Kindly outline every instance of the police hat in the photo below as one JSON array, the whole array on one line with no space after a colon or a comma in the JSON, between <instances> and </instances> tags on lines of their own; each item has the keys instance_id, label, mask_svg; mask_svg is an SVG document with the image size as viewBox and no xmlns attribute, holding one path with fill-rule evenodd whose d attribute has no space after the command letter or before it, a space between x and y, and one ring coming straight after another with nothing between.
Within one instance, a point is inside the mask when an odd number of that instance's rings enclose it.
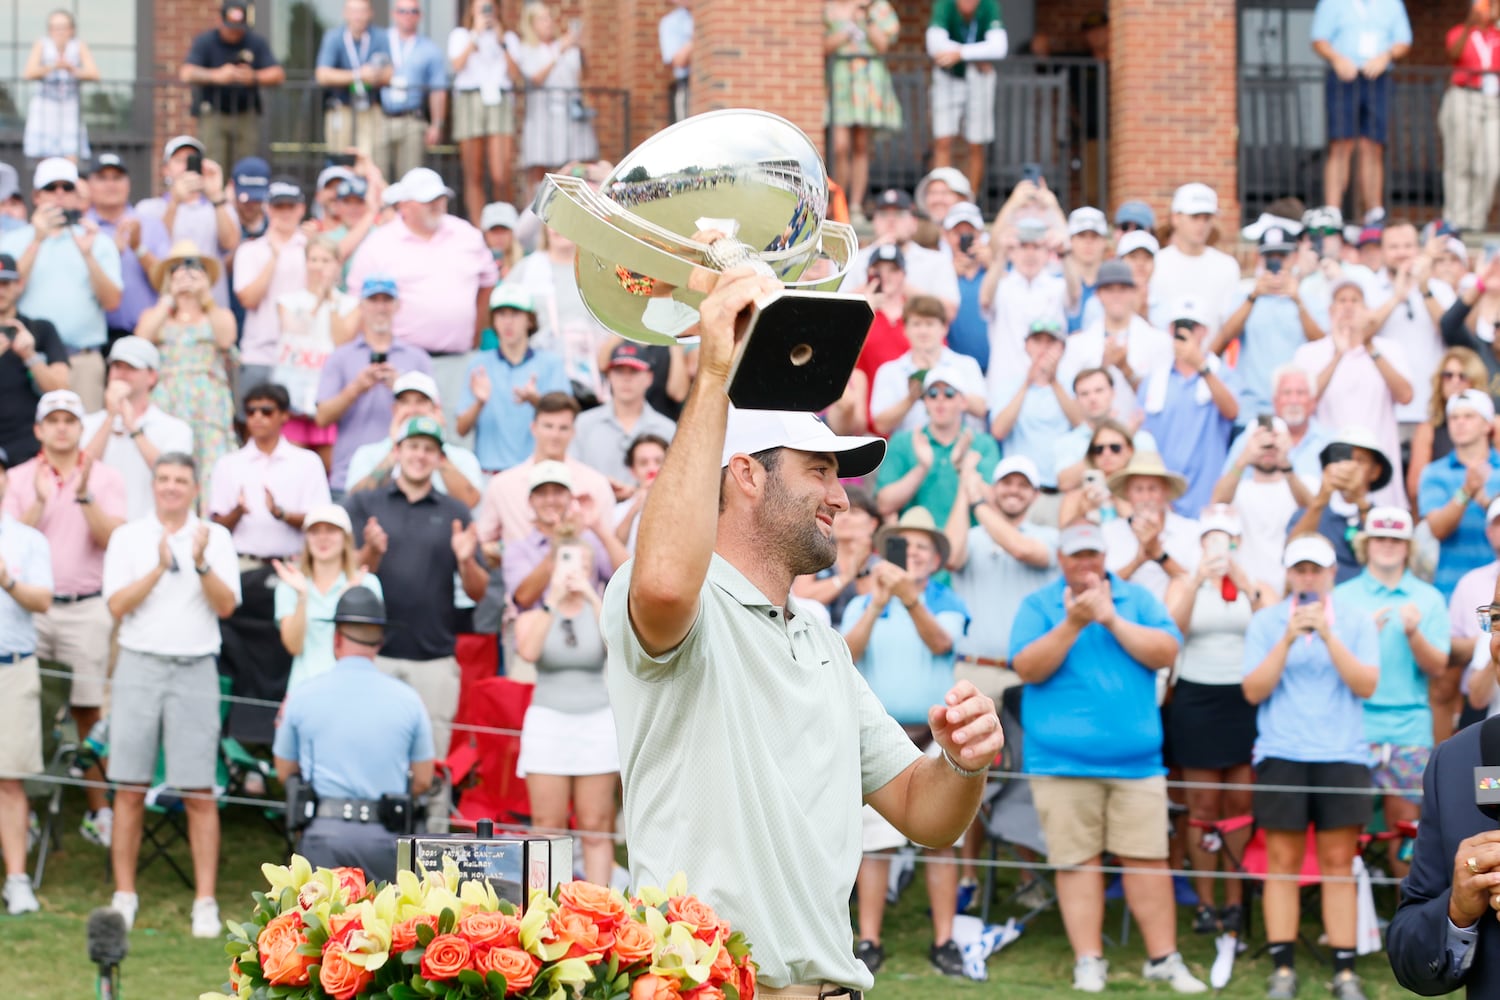
<instances>
[{"instance_id":1,"label":"police hat","mask_svg":"<svg viewBox=\"0 0 1500 1000\"><path fill-rule=\"evenodd\" d=\"M335 623L369 625L385 627L389 624L382 598L366 587L360 586L352 586L339 599L334 614L330 620Z\"/></svg>"}]
</instances>

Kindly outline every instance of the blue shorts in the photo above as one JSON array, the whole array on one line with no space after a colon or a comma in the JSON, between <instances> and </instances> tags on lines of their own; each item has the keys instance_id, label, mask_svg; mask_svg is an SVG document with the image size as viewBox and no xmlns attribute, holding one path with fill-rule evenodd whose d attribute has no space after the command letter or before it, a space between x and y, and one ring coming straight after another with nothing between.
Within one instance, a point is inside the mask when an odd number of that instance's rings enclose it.
<instances>
[{"instance_id":1,"label":"blue shorts","mask_svg":"<svg viewBox=\"0 0 1500 1000\"><path fill-rule=\"evenodd\" d=\"M1389 71L1374 80L1361 76L1348 83L1341 81L1331 69L1327 74L1325 88L1327 130L1330 141L1362 138L1383 144L1387 142L1389 113L1392 91L1392 77Z\"/></svg>"}]
</instances>

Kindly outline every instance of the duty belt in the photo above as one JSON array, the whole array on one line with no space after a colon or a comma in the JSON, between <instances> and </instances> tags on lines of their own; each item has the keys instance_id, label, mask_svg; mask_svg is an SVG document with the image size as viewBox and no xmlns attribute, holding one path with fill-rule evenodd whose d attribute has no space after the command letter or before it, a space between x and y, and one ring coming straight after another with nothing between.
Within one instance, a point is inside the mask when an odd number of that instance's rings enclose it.
<instances>
[{"instance_id":1,"label":"duty belt","mask_svg":"<svg viewBox=\"0 0 1500 1000\"><path fill-rule=\"evenodd\" d=\"M319 800L315 814L316 818L330 818L362 823L379 823L379 800L323 798Z\"/></svg>"}]
</instances>

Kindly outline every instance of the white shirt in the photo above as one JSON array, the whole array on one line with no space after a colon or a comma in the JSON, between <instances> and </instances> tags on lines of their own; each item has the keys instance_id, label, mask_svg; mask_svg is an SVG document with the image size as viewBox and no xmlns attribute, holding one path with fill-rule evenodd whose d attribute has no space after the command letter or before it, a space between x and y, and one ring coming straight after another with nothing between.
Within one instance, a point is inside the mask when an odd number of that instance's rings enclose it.
<instances>
[{"instance_id":1,"label":"white shirt","mask_svg":"<svg viewBox=\"0 0 1500 1000\"><path fill-rule=\"evenodd\" d=\"M1206 248L1199 256L1188 256L1175 246L1168 246L1158 252L1149 289L1150 295L1171 310L1183 299L1199 303L1209 310L1214 319L1212 332L1224 321L1223 307L1241 279L1241 269L1235 258L1212 247Z\"/></svg>"},{"instance_id":2,"label":"white shirt","mask_svg":"<svg viewBox=\"0 0 1500 1000\"><path fill-rule=\"evenodd\" d=\"M1054 318L1061 322L1064 318L1067 300L1066 283L1062 276L1052 271L1044 270L1033 279L1027 279L1013 269L998 282L988 315L991 352L989 370L1006 367L1027 369L1031 366L1024 347L1032 321L1041 318Z\"/></svg>"},{"instance_id":3,"label":"white shirt","mask_svg":"<svg viewBox=\"0 0 1500 1000\"><path fill-rule=\"evenodd\" d=\"M154 499L152 491L153 470L146 464L135 441L130 438L121 420L116 419L102 458L104 463L118 470L124 479L126 490L126 519L132 520L146 516L154 510ZM162 454L170 452L193 454L193 432L189 424L160 410L155 404L150 404L138 424L147 440ZM85 416L81 441L86 445L106 421L108 413L101 409Z\"/></svg>"},{"instance_id":4,"label":"white shirt","mask_svg":"<svg viewBox=\"0 0 1500 1000\"><path fill-rule=\"evenodd\" d=\"M1169 510L1163 523L1161 538L1164 552L1189 574L1196 572L1201 554L1199 522L1181 516ZM1106 547L1106 570L1117 574L1134 559L1139 549L1139 543L1127 519L1121 517L1110 520L1101 527ZM1156 562L1146 560L1129 580L1149 590L1158 600L1164 600L1170 578L1164 568Z\"/></svg>"},{"instance_id":5,"label":"white shirt","mask_svg":"<svg viewBox=\"0 0 1500 1000\"><path fill-rule=\"evenodd\" d=\"M908 295L919 293L933 296L947 303L957 304L961 300L958 279L950 257L937 250L930 250L910 241L902 245L901 252L905 260L905 287ZM876 248L872 245L861 250L856 255L839 289L849 293L865 284L871 258Z\"/></svg>"},{"instance_id":6,"label":"white shirt","mask_svg":"<svg viewBox=\"0 0 1500 1000\"><path fill-rule=\"evenodd\" d=\"M197 657L217 654L220 649L219 617L209 605L193 561L194 538L199 524L208 524L209 539L204 558L211 572L233 591L237 605L242 597L237 557L228 529L189 514L182 528L170 536L168 543L178 568L163 574L144 600L120 621L118 645L131 651L162 656ZM154 513L125 523L112 534L104 557L103 594L106 599L147 575L159 561L159 546L164 528Z\"/></svg>"},{"instance_id":7,"label":"white shirt","mask_svg":"<svg viewBox=\"0 0 1500 1000\"><path fill-rule=\"evenodd\" d=\"M1288 535L1290 520L1299 508L1287 483L1280 479L1270 482L1256 482L1252 475L1246 475L1237 486L1233 502L1240 515L1243 531L1240 545L1236 552L1236 560L1257 585L1269 585L1278 596L1282 593L1286 576L1281 557ZM1304 478L1303 482L1313 494L1320 487L1317 481Z\"/></svg>"},{"instance_id":8,"label":"white shirt","mask_svg":"<svg viewBox=\"0 0 1500 1000\"><path fill-rule=\"evenodd\" d=\"M1171 336L1137 315L1132 315L1125 335L1127 362L1139 381L1147 380L1155 371L1172 367L1174 361ZM1058 380L1072 394L1074 377L1081 371L1102 366L1106 337L1103 322L1090 326L1069 337L1058 370ZM1110 368L1115 391L1113 415L1126 422L1139 408L1135 389L1118 368Z\"/></svg>"},{"instance_id":9,"label":"white shirt","mask_svg":"<svg viewBox=\"0 0 1500 1000\"><path fill-rule=\"evenodd\" d=\"M483 95L492 96L513 88L506 57L507 50L513 53L520 43L514 32L505 32L503 45L493 30L476 33L459 25L450 32L447 43L447 55L450 66L468 47L472 37L478 49L471 53L463 68L454 73L452 80L453 89L457 91L481 91Z\"/></svg>"},{"instance_id":10,"label":"white shirt","mask_svg":"<svg viewBox=\"0 0 1500 1000\"><path fill-rule=\"evenodd\" d=\"M1379 331L1380 335L1400 345L1405 355L1405 364L1397 365L1397 369L1410 382L1413 392L1411 402L1395 406L1395 419L1402 423L1415 423L1427 420L1431 391L1431 375L1437 368L1445 349L1437 323L1432 319L1423 296L1414 284L1405 301L1397 304ZM1377 310L1393 297L1393 278L1386 268L1375 274L1373 283L1374 293L1369 305ZM1443 312L1456 300L1456 294L1449 284L1434 278L1429 280L1429 291Z\"/></svg>"},{"instance_id":11,"label":"white shirt","mask_svg":"<svg viewBox=\"0 0 1500 1000\"><path fill-rule=\"evenodd\" d=\"M899 357L883 364L877 369L871 392L870 405L871 417L895 404L907 395L910 377L918 370L909 351ZM985 379L977 363L973 358L943 347L937 364L932 367L950 367L963 384L957 387L965 395L985 396ZM919 400L911 406L902 422L891 432L892 436L901 431L914 431L926 426L928 417L925 405Z\"/></svg>"}]
</instances>

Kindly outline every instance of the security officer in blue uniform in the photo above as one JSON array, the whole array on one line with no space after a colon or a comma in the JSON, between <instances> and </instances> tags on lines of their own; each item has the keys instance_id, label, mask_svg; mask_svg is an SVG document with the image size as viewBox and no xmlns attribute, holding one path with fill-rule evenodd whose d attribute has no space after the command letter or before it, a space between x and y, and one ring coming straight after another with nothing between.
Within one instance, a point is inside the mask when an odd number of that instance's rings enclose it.
<instances>
[{"instance_id":1,"label":"security officer in blue uniform","mask_svg":"<svg viewBox=\"0 0 1500 1000\"><path fill-rule=\"evenodd\" d=\"M433 779L435 753L428 714L418 695L408 686L380 672L372 662L383 644L387 622L383 601L366 587L352 586L342 595L333 614L335 668L303 682L289 692L273 747L277 775L289 786L289 809L305 824L299 850L313 865L362 867L370 879L394 880L396 869L396 837L409 829L413 798L427 792ZM299 782L312 793L299 796L295 790Z\"/></svg>"}]
</instances>

